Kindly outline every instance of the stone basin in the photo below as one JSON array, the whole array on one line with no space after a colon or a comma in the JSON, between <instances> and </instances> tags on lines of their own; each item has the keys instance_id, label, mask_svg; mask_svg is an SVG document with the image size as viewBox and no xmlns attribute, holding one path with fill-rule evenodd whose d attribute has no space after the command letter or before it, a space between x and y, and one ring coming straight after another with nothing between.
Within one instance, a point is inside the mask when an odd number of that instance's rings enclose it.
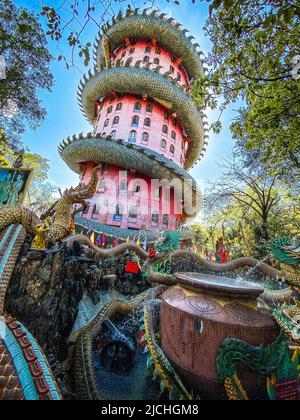
<instances>
[{"instance_id":1,"label":"stone basin","mask_svg":"<svg viewBox=\"0 0 300 420\"><path fill-rule=\"evenodd\" d=\"M264 290L264 286L262 282L260 283L249 280L246 280L242 278L232 278L221 276L198 273L191 273L187 272L185 273L177 273L175 274L178 284L184 288L195 291L204 293L215 296L247 300L256 299Z\"/></svg>"}]
</instances>

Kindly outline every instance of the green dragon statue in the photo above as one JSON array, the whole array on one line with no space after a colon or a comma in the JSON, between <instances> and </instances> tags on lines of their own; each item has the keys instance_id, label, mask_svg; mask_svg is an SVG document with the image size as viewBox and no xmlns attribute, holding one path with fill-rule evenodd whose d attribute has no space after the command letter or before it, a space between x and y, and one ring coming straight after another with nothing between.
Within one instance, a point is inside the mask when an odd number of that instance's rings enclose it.
<instances>
[{"instance_id":1,"label":"green dragon statue","mask_svg":"<svg viewBox=\"0 0 300 420\"><path fill-rule=\"evenodd\" d=\"M220 348L217 357L217 369L220 380L224 382L225 389L230 400L248 400L249 398L238 377L237 370L238 363L243 363L252 370L267 377L267 389L269 398L273 400L278 399L276 392L276 384L281 384L287 381L292 381L294 385L293 393L295 398L298 398L297 390L298 386L297 381L299 373L299 351L298 349L292 354L285 336L282 332L279 337L270 346L264 347L258 347L252 346L238 339L226 339Z\"/></svg>"},{"instance_id":2,"label":"green dragon statue","mask_svg":"<svg viewBox=\"0 0 300 420\"><path fill-rule=\"evenodd\" d=\"M33 243L38 249L44 249L50 243L54 243L63 239L69 235L71 230L73 218L73 208L75 204L81 204L85 209L87 205L85 199L91 198L95 191L98 180L97 172L102 168L98 166L93 169L91 180L87 185L81 184L74 188L66 189L51 211L49 216L44 219L37 217L35 213L24 207L20 206L2 206L0 209L0 232L9 225L14 224L20 224L24 226L27 232L36 236Z\"/></svg>"}]
</instances>

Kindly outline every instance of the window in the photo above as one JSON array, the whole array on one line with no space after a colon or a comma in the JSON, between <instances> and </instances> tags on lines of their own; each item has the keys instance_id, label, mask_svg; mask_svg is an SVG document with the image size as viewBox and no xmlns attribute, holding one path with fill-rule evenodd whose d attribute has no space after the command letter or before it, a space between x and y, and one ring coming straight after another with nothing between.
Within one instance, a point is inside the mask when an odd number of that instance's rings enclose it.
<instances>
[{"instance_id":1,"label":"window","mask_svg":"<svg viewBox=\"0 0 300 420\"><path fill-rule=\"evenodd\" d=\"M132 218L136 218L137 216L137 207L135 206L133 207L131 207L129 213L129 217Z\"/></svg>"},{"instance_id":2,"label":"window","mask_svg":"<svg viewBox=\"0 0 300 420\"><path fill-rule=\"evenodd\" d=\"M159 65L160 64L160 60L156 57L156 59L155 57L153 61L155 65Z\"/></svg>"},{"instance_id":3,"label":"window","mask_svg":"<svg viewBox=\"0 0 300 420\"><path fill-rule=\"evenodd\" d=\"M166 146L167 144L165 140L163 138L161 141L161 149L166 150Z\"/></svg>"},{"instance_id":4,"label":"window","mask_svg":"<svg viewBox=\"0 0 300 420\"><path fill-rule=\"evenodd\" d=\"M181 81L182 77L180 73L178 71L177 76L178 81Z\"/></svg>"},{"instance_id":5,"label":"window","mask_svg":"<svg viewBox=\"0 0 300 420\"><path fill-rule=\"evenodd\" d=\"M148 143L149 139L149 134L146 132L145 131L142 135L142 141L146 143Z\"/></svg>"},{"instance_id":6,"label":"window","mask_svg":"<svg viewBox=\"0 0 300 420\"><path fill-rule=\"evenodd\" d=\"M120 111L122 108L122 103L118 103L116 107L116 111Z\"/></svg>"},{"instance_id":7,"label":"window","mask_svg":"<svg viewBox=\"0 0 300 420\"><path fill-rule=\"evenodd\" d=\"M139 125L139 118L138 116L134 116L132 119L132 121L131 126L134 127L138 127Z\"/></svg>"},{"instance_id":8,"label":"window","mask_svg":"<svg viewBox=\"0 0 300 420\"><path fill-rule=\"evenodd\" d=\"M155 53L156 54L160 55L161 53L161 49L160 48L156 48Z\"/></svg>"},{"instance_id":9,"label":"window","mask_svg":"<svg viewBox=\"0 0 300 420\"><path fill-rule=\"evenodd\" d=\"M163 217L163 224L167 226L169 222L169 215L168 214L164 214Z\"/></svg>"},{"instance_id":10,"label":"window","mask_svg":"<svg viewBox=\"0 0 300 420\"><path fill-rule=\"evenodd\" d=\"M135 47L132 47L131 49L130 47L129 54L133 54L135 51Z\"/></svg>"},{"instance_id":11,"label":"window","mask_svg":"<svg viewBox=\"0 0 300 420\"><path fill-rule=\"evenodd\" d=\"M113 130L110 135L112 138L116 138L116 130Z\"/></svg>"},{"instance_id":12,"label":"window","mask_svg":"<svg viewBox=\"0 0 300 420\"><path fill-rule=\"evenodd\" d=\"M172 62L176 62L177 60L178 59L174 56L172 56L171 60L172 58Z\"/></svg>"},{"instance_id":13,"label":"window","mask_svg":"<svg viewBox=\"0 0 300 420\"><path fill-rule=\"evenodd\" d=\"M143 60L143 63L149 63L150 61L150 57L149 56L145 56Z\"/></svg>"},{"instance_id":14,"label":"window","mask_svg":"<svg viewBox=\"0 0 300 420\"><path fill-rule=\"evenodd\" d=\"M117 115L116 117L114 117L113 121L113 125L117 125L119 123L120 119L119 115L118 117Z\"/></svg>"},{"instance_id":15,"label":"window","mask_svg":"<svg viewBox=\"0 0 300 420\"><path fill-rule=\"evenodd\" d=\"M147 112L152 113L153 109L153 107L150 103L148 106L147 104L146 111Z\"/></svg>"},{"instance_id":16,"label":"window","mask_svg":"<svg viewBox=\"0 0 300 420\"><path fill-rule=\"evenodd\" d=\"M180 157L180 163L183 164L184 160L182 154Z\"/></svg>"},{"instance_id":17,"label":"window","mask_svg":"<svg viewBox=\"0 0 300 420\"><path fill-rule=\"evenodd\" d=\"M151 52L151 47L149 46L148 45L145 49L145 54L150 54Z\"/></svg>"},{"instance_id":18,"label":"window","mask_svg":"<svg viewBox=\"0 0 300 420\"><path fill-rule=\"evenodd\" d=\"M174 126L176 127L177 125L177 120L175 118L173 121Z\"/></svg>"},{"instance_id":19,"label":"window","mask_svg":"<svg viewBox=\"0 0 300 420\"><path fill-rule=\"evenodd\" d=\"M144 122L144 126L149 127L151 126L151 119L149 118L145 118Z\"/></svg>"},{"instance_id":20,"label":"window","mask_svg":"<svg viewBox=\"0 0 300 420\"><path fill-rule=\"evenodd\" d=\"M121 216L123 214L123 210L122 206L118 204L116 207L116 212L114 213L118 216Z\"/></svg>"},{"instance_id":21,"label":"window","mask_svg":"<svg viewBox=\"0 0 300 420\"><path fill-rule=\"evenodd\" d=\"M126 51L123 51L121 57L122 58L124 58L126 54Z\"/></svg>"},{"instance_id":22,"label":"window","mask_svg":"<svg viewBox=\"0 0 300 420\"><path fill-rule=\"evenodd\" d=\"M129 136L128 141L132 143L135 143L136 142L137 132L133 130L129 133Z\"/></svg>"},{"instance_id":23,"label":"window","mask_svg":"<svg viewBox=\"0 0 300 420\"><path fill-rule=\"evenodd\" d=\"M106 119L104 123L104 127L107 127L109 124L110 120L108 119Z\"/></svg>"},{"instance_id":24,"label":"window","mask_svg":"<svg viewBox=\"0 0 300 420\"><path fill-rule=\"evenodd\" d=\"M97 206L98 205L94 204L92 212L92 217L97 214Z\"/></svg>"},{"instance_id":25,"label":"window","mask_svg":"<svg viewBox=\"0 0 300 420\"><path fill-rule=\"evenodd\" d=\"M163 125L162 131L164 134L168 134L168 126L167 125Z\"/></svg>"},{"instance_id":26,"label":"window","mask_svg":"<svg viewBox=\"0 0 300 420\"><path fill-rule=\"evenodd\" d=\"M127 180L121 180L119 189L121 190L119 191L127 191L127 185L128 187Z\"/></svg>"},{"instance_id":27,"label":"window","mask_svg":"<svg viewBox=\"0 0 300 420\"><path fill-rule=\"evenodd\" d=\"M110 114L112 112L113 108L111 105L107 110L107 114Z\"/></svg>"},{"instance_id":28,"label":"window","mask_svg":"<svg viewBox=\"0 0 300 420\"><path fill-rule=\"evenodd\" d=\"M158 224L159 220L159 214L157 213L153 213L151 219L152 219L152 223L157 224Z\"/></svg>"},{"instance_id":29,"label":"window","mask_svg":"<svg viewBox=\"0 0 300 420\"><path fill-rule=\"evenodd\" d=\"M134 184L133 192L135 193L139 193L141 190L140 182L139 184L138 182Z\"/></svg>"},{"instance_id":30,"label":"window","mask_svg":"<svg viewBox=\"0 0 300 420\"><path fill-rule=\"evenodd\" d=\"M173 74L175 70L173 66L170 66L170 70L169 71Z\"/></svg>"},{"instance_id":31,"label":"window","mask_svg":"<svg viewBox=\"0 0 300 420\"><path fill-rule=\"evenodd\" d=\"M172 129L171 138L174 140L176 140L176 132L173 130Z\"/></svg>"},{"instance_id":32,"label":"window","mask_svg":"<svg viewBox=\"0 0 300 420\"><path fill-rule=\"evenodd\" d=\"M126 61L125 65L128 66L130 66L133 60L133 57L129 57Z\"/></svg>"},{"instance_id":33,"label":"window","mask_svg":"<svg viewBox=\"0 0 300 420\"><path fill-rule=\"evenodd\" d=\"M104 132L100 135L103 137L106 137L106 132Z\"/></svg>"},{"instance_id":34,"label":"window","mask_svg":"<svg viewBox=\"0 0 300 420\"><path fill-rule=\"evenodd\" d=\"M134 112L140 112L141 108L141 102L136 102L134 106Z\"/></svg>"},{"instance_id":35,"label":"window","mask_svg":"<svg viewBox=\"0 0 300 420\"><path fill-rule=\"evenodd\" d=\"M175 148L174 145L171 145L170 148L170 152L173 156L175 152Z\"/></svg>"},{"instance_id":36,"label":"window","mask_svg":"<svg viewBox=\"0 0 300 420\"><path fill-rule=\"evenodd\" d=\"M165 120L169 120L169 113L167 112L165 112L164 117Z\"/></svg>"},{"instance_id":37,"label":"window","mask_svg":"<svg viewBox=\"0 0 300 420\"><path fill-rule=\"evenodd\" d=\"M102 178L99 183L98 190L100 192L104 192L105 190L105 185L106 187L105 183L105 179L103 178Z\"/></svg>"}]
</instances>

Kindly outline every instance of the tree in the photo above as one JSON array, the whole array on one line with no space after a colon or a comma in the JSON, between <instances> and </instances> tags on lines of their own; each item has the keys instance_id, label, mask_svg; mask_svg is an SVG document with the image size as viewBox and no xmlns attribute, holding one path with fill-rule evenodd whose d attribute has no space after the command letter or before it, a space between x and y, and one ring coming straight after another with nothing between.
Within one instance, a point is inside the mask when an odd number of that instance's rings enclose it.
<instances>
[{"instance_id":1,"label":"tree","mask_svg":"<svg viewBox=\"0 0 300 420\"><path fill-rule=\"evenodd\" d=\"M270 160L270 165L286 165L294 171L299 171L300 132L299 127L300 81L295 71L295 57L299 56L300 10L300 0L285 1L281 0L215 0L210 4L211 15L204 29L214 45L207 60L211 70L206 76L193 82L193 96L200 106L220 107L220 115L229 103L242 99L245 103L232 127L233 134L239 140L243 140L248 149L259 149L263 163ZM219 121L211 127L220 132L221 125ZM206 96L204 87L211 89Z\"/></svg>"},{"instance_id":2,"label":"tree","mask_svg":"<svg viewBox=\"0 0 300 420\"><path fill-rule=\"evenodd\" d=\"M225 171L221 178L220 182L214 185L211 203L212 208L217 204L222 206L229 205L233 202L238 203L239 208L243 210L243 216L244 218L251 209L259 220L259 227L256 232L256 236L257 242L269 240L269 230L268 223L270 214L274 207L280 203L280 197L276 189L277 175L270 176L263 171L251 168L245 168L242 162L233 161L224 163L224 167Z\"/></svg>"},{"instance_id":3,"label":"tree","mask_svg":"<svg viewBox=\"0 0 300 420\"><path fill-rule=\"evenodd\" d=\"M5 64L5 75L0 81L0 127L4 132L6 145L17 151L21 146L20 137L24 131L25 125L29 124L33 128L37 127L45 117L46 113L38 98L38 90L43 89L50 90L53 83L53 78L50 72L49 67L51 60L51 56L47 49L46 36L36 16L23 8L15 6L11 0L2 0L0 4L0 56L2 59L2 65Z\"/></svg>"}]
</instances>

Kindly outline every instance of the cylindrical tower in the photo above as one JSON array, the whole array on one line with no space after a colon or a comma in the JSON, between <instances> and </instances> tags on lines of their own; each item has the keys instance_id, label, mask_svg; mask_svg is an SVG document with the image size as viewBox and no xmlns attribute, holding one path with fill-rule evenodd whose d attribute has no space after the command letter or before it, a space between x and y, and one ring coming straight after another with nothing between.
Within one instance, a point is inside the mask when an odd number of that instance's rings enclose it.
<instances>
[{"instance_id":1,"label":"cylindrical tower","mask_svg":"<svg viewBox=\"0 0 300 420\"><path fill-rule=\"evenodd\" d=\"M201 113L195 106L189 94L191 79L203 76L203 69L197 44L192 43L193 36L185 36L187 31L173 19L166 19L164 14L128 9L124 16L121 12L109 23L104 26L95 43L95 69L82 79L79 86L78 99L83 113L93 126L93 131L87 135L73 136L60 144L59 153L70 168L80 174L83 182L89 181L93 167L99 163L103 164L97 189L88 209L76 221L84 227L122 237L134 236L138 230L151 232L165 230L176 230L186 217L195 215L201 205L200 193L195 182L187 171L203 154L206 136Z\"/></svg>"}]
</instances>

